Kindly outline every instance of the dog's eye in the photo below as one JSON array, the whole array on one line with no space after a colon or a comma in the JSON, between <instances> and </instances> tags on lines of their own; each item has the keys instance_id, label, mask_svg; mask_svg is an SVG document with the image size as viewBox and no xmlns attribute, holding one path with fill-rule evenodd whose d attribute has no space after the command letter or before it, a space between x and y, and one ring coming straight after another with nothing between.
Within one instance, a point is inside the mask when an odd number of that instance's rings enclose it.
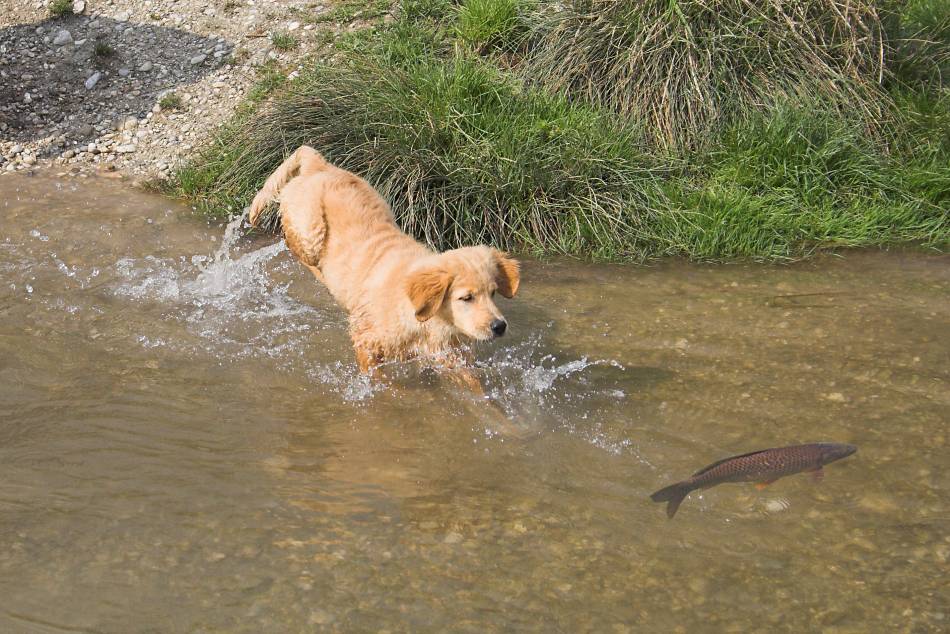
<instances>
[{"instance_id":1,"label":"dog's eye","mask_svg":"<svg viewBox=\"0 0 950 634\"><path fill-rule=\"evenodd\" d=\"M472 294L467 294L459 298L460 301L469 302L471 302L474 298Z\"/></svg>"}]
</instances>

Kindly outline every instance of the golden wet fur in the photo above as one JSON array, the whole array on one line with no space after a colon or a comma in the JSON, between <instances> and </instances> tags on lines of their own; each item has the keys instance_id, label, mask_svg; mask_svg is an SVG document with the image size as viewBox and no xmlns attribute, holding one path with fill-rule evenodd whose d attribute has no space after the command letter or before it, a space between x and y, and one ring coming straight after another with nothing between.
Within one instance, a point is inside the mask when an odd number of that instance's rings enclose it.
<instances>
[{"instance_id":1,"label":"golden wet fur","mask_svg":"<svg viewBox=\"0 0 950 634\"><path fill-rule=\"evenodd\" d=\"M422 356L433 357L444 365L455 366L465 359L462 343L467 339L482 340L493 338L492 324L504 319L493 300L495 291L510 299L517 292L520 279L518 262L499 251L486 246L465 247L438 254L402 232L394 222L389 206L365 180L328 162L309 146L301 146L270 176L250 207L250 223L255 225L263 209L279 194L281 221L287 244L292 253L319 278L349 314L350 333L359 367L364 372L385 361L404 360Z\"/></svg>"}]
</instances>

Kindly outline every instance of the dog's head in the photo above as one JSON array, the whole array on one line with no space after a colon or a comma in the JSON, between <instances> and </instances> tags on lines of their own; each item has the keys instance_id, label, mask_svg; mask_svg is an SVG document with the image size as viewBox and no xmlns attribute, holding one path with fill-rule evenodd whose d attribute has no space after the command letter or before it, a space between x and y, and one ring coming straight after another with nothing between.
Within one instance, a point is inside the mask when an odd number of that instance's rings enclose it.
<instances>
[{"instance_id":1,"label":"dog's head","mask_svg":"<svg viewBox=\"0 0 950 634\"><path fill-rule=\"evenodd\" d=\"M520 282L519 263L504 253L489 247L479 246L451 250L434 257L423 266L409 274L406 289L417 319L422 322L437 318L472 339L485 340L502 336L507 328L507 322L493 301L496 291L506 298L512 298L516 293Z\"/></svg>"}]
</instances>

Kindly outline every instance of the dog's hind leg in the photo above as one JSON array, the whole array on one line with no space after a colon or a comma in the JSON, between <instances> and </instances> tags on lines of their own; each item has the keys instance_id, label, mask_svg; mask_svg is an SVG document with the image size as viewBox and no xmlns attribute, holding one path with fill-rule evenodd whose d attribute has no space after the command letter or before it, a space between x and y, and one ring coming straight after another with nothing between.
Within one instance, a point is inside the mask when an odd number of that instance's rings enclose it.
<instances>
[{"instance_id":1,"label":"dog's hind leg","mask_svg":"<svg viewBox=\"0 0 950 634\"><path fill-rule=\"evenodd\" d=\"M322 204L319 200L299 201L291 199L283 202L281 206L281 222L286 243L291 252L304 264L317 274L324 249L327 230L327 226ZM317 275L321 280L323 276Z\"/></svg>"},{"instance_id":2,"label":"dog's hind leg","mask_svg":"<svg viewBox=\"0 0 950 634\"><path fill-rule=\"evenodd\" d=\"M287 183L297 176L307 176L326 169L329 165L322 155L312 148L304 145L293 152L268 178L250 205L249 216L249 221L252 226L256 225L260 215L267 205L277 196Z\"/></svg>"}]
</instances>

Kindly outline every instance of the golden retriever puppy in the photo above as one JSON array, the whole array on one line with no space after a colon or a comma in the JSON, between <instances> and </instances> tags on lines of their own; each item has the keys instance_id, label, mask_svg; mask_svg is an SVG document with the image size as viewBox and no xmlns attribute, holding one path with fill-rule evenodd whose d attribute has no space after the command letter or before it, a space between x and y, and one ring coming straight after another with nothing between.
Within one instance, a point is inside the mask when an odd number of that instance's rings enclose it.
<instances>
[{"instance_id":1,"label":"golden retriever puppy","mask_svg":"<svg viewBox=\"0 0 950 634\"><path fill-rule=\"evenodd\" d=\"M385 361L429 357L442 366L457 367L469 359L463 343L467 340L488 340L504 335L508 324L493 300L496 291L509 299L517 293L520 279L518 262L498 250L485 246L466 247L437 254L398 229L388 205L364 179L329 163L309 146L301 146L270 176L250 206L249 223L256 224L263 209L279 194L281 222L290 251L319 278L349 314L350 332L360 370L367 371ZM471 384L475 380L468 375L461 382Z\"/></svg>"}]
</instances>

